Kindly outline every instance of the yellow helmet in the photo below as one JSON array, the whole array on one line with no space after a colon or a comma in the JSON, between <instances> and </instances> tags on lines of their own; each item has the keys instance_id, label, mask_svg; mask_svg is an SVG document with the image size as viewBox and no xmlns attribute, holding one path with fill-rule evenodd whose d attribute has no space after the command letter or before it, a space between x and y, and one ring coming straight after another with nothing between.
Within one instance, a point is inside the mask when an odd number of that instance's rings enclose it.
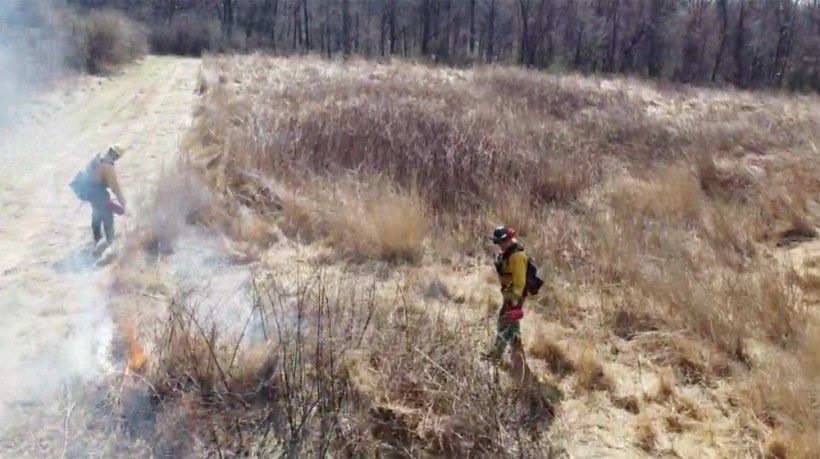
<instances>
[{"instance_id":1,"label":"yellow helmet","mask_svg":"<svg viewBox=\"0 0 820 459\"><path fill-rule=\"evenodd\" d=\"M120 145L118 144L114 144L116 145L113 145L109 148L108 153L113 155L117 159L121 158L124 154L125 153L125 149Z\"/></svg>"}]
</instances>

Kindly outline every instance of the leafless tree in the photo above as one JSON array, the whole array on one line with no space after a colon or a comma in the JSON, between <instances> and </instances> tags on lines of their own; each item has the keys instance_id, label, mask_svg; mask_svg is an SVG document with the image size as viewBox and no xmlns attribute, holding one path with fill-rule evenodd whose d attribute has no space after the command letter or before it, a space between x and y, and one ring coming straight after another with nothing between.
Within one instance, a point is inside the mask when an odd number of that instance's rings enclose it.
<instances>
[{"instance_id":1,"label":"leafless tree","mask_svg":"<svg viewBox=\"0 0 820 459\"><path fill-rule=\"evenodd\" d=\"M319 50L326 56L344 54L420 56L442 62L513 62L535 67L557 66L587 72L627 73L694 83L728 83L743 87L768 86L820 91L820 0L376 0L64 0L77 8L121 8L154 29L153 42L208 34L208 23L218 21L221 26L221 38L202 37L200 47L156 46L162 50L242 47L248 49L257 47L297 53Z\"/></svg>"}]
</instances>

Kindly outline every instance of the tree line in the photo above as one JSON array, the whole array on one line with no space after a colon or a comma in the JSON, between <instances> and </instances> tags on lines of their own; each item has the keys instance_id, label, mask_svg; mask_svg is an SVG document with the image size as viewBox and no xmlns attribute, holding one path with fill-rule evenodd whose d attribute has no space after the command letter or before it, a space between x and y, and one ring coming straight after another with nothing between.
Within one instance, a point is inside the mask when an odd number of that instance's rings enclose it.
<instances>
[{"instance_id":1,"label":"tree line","mask_svg":"<svg viewBox=\"0 0 820 459\"><path fill-rule=\"evenodd\" d=\"M370 57L402 56L458 65L480 62L518 63L527 67L634 75L690 83L726 83L745 88L771 87L820 91L820 0L65 0L81 8L118 8L148 25L151 30L151 43L157 52L194 53L209 51L264 49L276 53L315 53L330 57L355 54Z\"/></svg>"}]
</instances>

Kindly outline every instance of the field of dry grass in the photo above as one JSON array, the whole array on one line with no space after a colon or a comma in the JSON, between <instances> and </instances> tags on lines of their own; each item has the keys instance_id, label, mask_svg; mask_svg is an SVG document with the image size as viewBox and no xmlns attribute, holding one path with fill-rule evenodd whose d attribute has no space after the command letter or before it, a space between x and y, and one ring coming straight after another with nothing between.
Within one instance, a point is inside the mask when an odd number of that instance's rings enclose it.
<instances>
[{"instance_id":1,"label":"field of dry grass","mask_svg":"<svg viewBox=\"0 0 820 459\"><path fill-rule=\"evenodd\" d=\"M172 251L179 224L205 225L219 232L238 261L253 268L251 299L232 327L204 316L188 295L175 295L160 321L143 334L149 358L134 371L149 385L154 420L147 439L163 446L158 452L227 454L466 455L582 456L633 457L642 455L812 457L820 446L818 271L820 252L813 239L820 217L819 101L817 97L687 88L620 79L549 75L515 68L444 69L412 64L245 56L206 59L199 81L200 102L177 175L184 189L157 189L158 196L195 196L194 205L158 199L156 217L134 232L134 247ZM539 381L524 391L508 376L508 362L496 374L477 360L490 341L498 296L486 234L497 223L514 225L548 277L548 291L529 302L522 327L529 364Z\"/></svg>"},{"instance_id":2,"label":"field of dry grass","mask_svg":"<svg viewBox=\"0 0 820 459\"><path fill-rule=\"evenodd\" d=\"M371 325L373 346L348 344L338 357L342 362L357 356L359 366L346 384L367 387L369 414L359 411L355 421L371 423L361 432L371 441L408 453L456 451L448 434L462 441L459 453L526 450L548 444L583 454L585 441L612 442L610 454L673 453L691 457L711 452L759 456L781 443L790 457L809 456L817 446L820 357L816 344L818 318L813 269L788 263L782 254L801 249L793 241L812 234L818 222L820 115L817 97L667 87L633 81L549 75L503 67L456 70L401 63L340 62L256 57L212 58L205 63L199 83L202 101L186 146L185 161L212 188L228 223L214 223L251 253L275 252L283 240L295 242L316 254L308 263L351 271L378 290L395 291L373 303L377 314L399 322ZM495 303L485 233L498 222L516 226L531 254L549 271L550 291L530 304L523 328L531 365L542 380L559 386L568 398L557 409L559 423L540 423L526 444L511 424L525 425L518 414L506 425L461 419L467 413L485 412L491 405L515 413L529 402L495 399L511 381L489 390L474 369L476 357L490 337L490 319ZM629 422L611 422L609 434L595 436L588 429L594 413ZM417 410L445 417L432 438L425 430L430 421ZM247 219L255 226L274 226L281 233L241 230ZM392 425L387 441L380 426L386 416ZM422 343L433 348L401 349L402 343Z\"/></svg>"}]
</instances>

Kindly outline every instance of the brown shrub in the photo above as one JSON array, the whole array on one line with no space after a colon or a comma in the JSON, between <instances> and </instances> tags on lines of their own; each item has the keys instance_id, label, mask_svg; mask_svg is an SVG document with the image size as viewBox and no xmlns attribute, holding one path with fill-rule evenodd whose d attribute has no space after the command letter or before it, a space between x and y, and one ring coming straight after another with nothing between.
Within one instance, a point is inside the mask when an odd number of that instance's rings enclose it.
<instances>
[{"instance_id":1,"label":"brown shrub","mask_svg":"<svg viewBox=\"0 0 820 459\"><path fill-rule=\"evenodd\" d=\"M348 254L353 257L374 258L391 261L419 261L423 253L424 243L427 238L430 228L424 206L420 198L387 190L383 192L353 195L349 195L336 201L337 209L325 216L328 226L328 238L338 247L344 247Z\"/></svg>"},{"instance_id":2,"label":"brown shrub","mask_svg":"<svg viewBox=\"0 0 820 459\"><path fill-rule=\"evenodd\" d=\"M635 435L635 444L645 451L650 453L656 450L657 434L654 424L654 420L650 416L645 413L640 413L635 419L634 425Z\"/></svg>"},{"instance_id":3,"label":"brown shrub","mask_svg":"<svg viewBox=\"0 0 820 459\"><path fill-rule=\"evenodd\" d=\"M670 367L665 367L659 372L655 395L655 399L660 401L667 400L675 394L675 375L673 369Z\"/></svg>"},{"instance_id":4,"label":"brown shrub","mask_svg":"<svg viewBox=\"0 0 820 459\"><path fill-rule=\"evenodd\" d=\"M676 413L689 418L695 421L703 421L707 419L707 415L695 399L687 394L680 394L672 400L673 406Z\"/></svg>"},{"instance_id":5,"label":"brown shrub","mask_svg":"<svg viewBox=\"0 0 820 459\"><path fill-rule=\"evenodd\" d=\"M137 24L116 10L93 10L79 14L66 16L69 23L70 39L72 46L72 54L69 58L70 62L79 69L97 74L111 71L115 67L135 60L143 56L147 50L146 34Z\"/></svg>"},{"instance_id":6,"label":"brown shrub","mask_svg":"<svg viewBox=\"0 0 820 459\"><path fill-rule=\"evenodd\" d=\"M534 128L537 121L519 117L514 111L498 119L495 95L463 79L455 80L422 68L407 66L404 72L387 73L359 62L347 64L344 79L324 65L308 60L291 67L290 84L283 85L278 74L262 74L257 67L264 59L258 62L228 61L228 73L249 75L251 82L239 86L221 85L220 90L210 92L197 120L191 145L200 157L211 157L213 140L227 147L229 156L220 160L226 169L217 174L231 179L214 177L217 182L247 183L246 169L271 172L289 182L306 171L332 177L354 170L364 174L381 176L406 189L417 190L434 209L464 211L484 208L497 197L513 192L527 201L565 203L575 200L596 178L595 170L586 159L569 165L569 160L544 158L537 154L541 140ZM231 104L244 98L246 94L252 94L253 109L234 110ZM248 135L247 126L256 126L254 134ZM474 110L463 110L468 103L476 105ZM510 177L499 184L498 177Z\"/></svg>"},{"instance_id":7,"label":"brown shrub","mask_svg":"<svg viewBox=\"0 0 820 459\"><path fill-rule=\"evenodd\" d=\"M639 414L641 410L640 400L634 395L627 395L625 396L621 396L613 397L612 401L615 406L629 412L633 414Z\"/></svg>"},{"instance_id":8,"label":"brown shrub","mask_svg":"<svg viewBox=\"0 0 820 459\"><path fill-rule=\"evenodd\" d=\"M591 348L585 348L577 359L575 366L577 379L577 385L584 390L608 390L612 389L613 384L611 380L605 373L602 365L595 350Z\"/></svg>"},{"instance_id":9,"label":"brown shrub","mask_svg":"<svg viewBox=\"0 0 820 459\"><path fill-rule=\"evenodd\" d=\"M287 440L291 454L348 453L356 456L377 451L443 454L463 457L470 452L495 456L510 448L515 441L505 435L519 420L498 414L499 403L508 404L486 385L486 372L466 356L475 351L478 342L468 339L467 326L436 321L422 309L394 298L382 298L349 274L331 275L320 270L289 280L287 288L277 282L287 274L254 279L254 301L246 306L248 319L229 324L212 321L209 312L191 298L178 297L168 306L168 316L157 324L155 342L146 377L156 394L155 412L176 414L172 429L186 429L178 439L201 438L197 451L239 454L246 450L267 451L273 436ZM257 435L247 435L246 426L256 426L267 415L270 425ZM194 447L187 443L173 448L178 451ZM509 411L514 411L514 401L509 399ZM404 314L390 314L404 308ZM169 431L157 432L167 438Z\"/></svg>"},{"instance_id":10,"label":"brown shrub","mask_svg":"<svg viewBox=\"0 0 820 459\"><path fill-rule=\"evenodd\" d=\"M558 376L565 376L575 370L575 364L569 359L563 346L541 332L529 342L528 351L528 355L546 362L550 370Z\"/></svg>"},{"instance_id":11,"label":"brown shrub","mask_svg":"<svg viewBox=\"0 0 820 459\"><path fill-rule=\"evenodd\" d=\"M778 436L773 436L767 440L763 448L763 457L766 459L786 459L789 457L788 453L788 447L784 440Z\"/></svg>"},{"instance_id":12,"label":"brown shrub","mask_svg":"<svg viewBox=\"0 0 820 459\"><path fill-rule=\"evenodd\" d=\"M706 194L713 198L734 199L745 199L747 194L754 188L753 178L749 174L734 168L727 166L719 166L714 157L705 155L698 158L696 164L698 177L701 188Z\"/></svg>"},{"instance_id":13,"label":"brown shrub","mask_svg":"<svg viewBox=\"0 0 820 459\"><path fill-rule=\"evenodd\" d=\"M357 182L346 179L335 184L325 179L316 179L299 194L289 191L275 194L282 216L278 223L286 234L297 237L307 242L323 240L329 243L348 259L358 261L373 259L416 262L421 259L431 226L426 206L418 195L398 191L381 182Z\"/></svg>"}]
</instances>

